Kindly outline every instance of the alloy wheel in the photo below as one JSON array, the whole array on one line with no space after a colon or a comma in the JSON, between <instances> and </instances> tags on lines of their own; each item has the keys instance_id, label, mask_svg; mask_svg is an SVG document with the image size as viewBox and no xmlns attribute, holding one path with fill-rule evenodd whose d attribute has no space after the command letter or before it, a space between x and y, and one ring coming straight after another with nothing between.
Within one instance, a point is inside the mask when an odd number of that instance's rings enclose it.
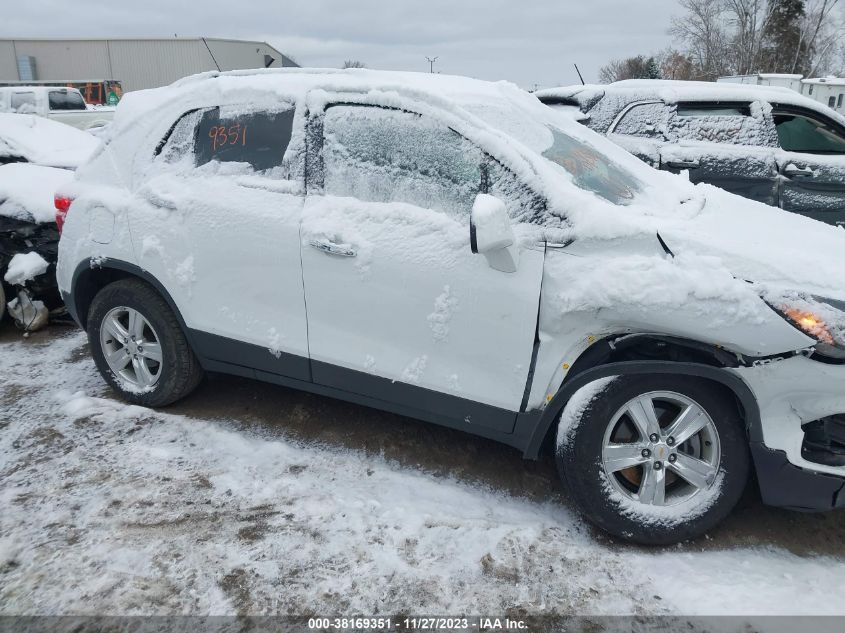
<instances>
[{"instance_id":1,"label":"alloy wheel","mask_svg":"<svg viewBox=\"0 0 845 633\"><path fill-rule=\"evenodd\" d=\"M116 307L106 314L100 329L100 342L105 359L110 369L131 387L140 390L148 390L156 384L161 376L163 359L160 339L149 321L137 310L127 307Z\"/></svg>"},{"instance_id":2,"label":"alloy wheel","mask_svg":"<svg viewBox=\"0 0 845 633\"><path fill-rule=\"evenodd\" d=\"M711 417L700 405L681 393L667 391L642 394L623 405L611 419L604 436L602 447L602 463L606 476L617 492L629 499L646 505L669 506L683 502L712 487L717 478L720 462L720 442L716 427Z\"/></svg>"}]
</instances>

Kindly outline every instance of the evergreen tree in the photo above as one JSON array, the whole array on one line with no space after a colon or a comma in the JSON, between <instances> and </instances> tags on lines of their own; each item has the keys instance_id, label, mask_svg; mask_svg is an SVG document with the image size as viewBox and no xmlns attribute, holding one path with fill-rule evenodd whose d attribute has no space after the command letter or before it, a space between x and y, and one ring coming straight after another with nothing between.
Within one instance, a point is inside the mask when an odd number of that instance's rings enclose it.
<instances>
[{"instance_id":1,"label":"evergreen tree","mask_svg":"<svg viewBox=\"0 0 845 633\"><path fill-rule=\"evenodd\" d=\"M646 69L646 74L648 79L661 79L662 77L660 66L659 66L657 61L654 57L650 57L647 62Z\"/></svg>"},{"instance_id":2,"label":"evergreen tree","mask_svg":"<svg viewBox=\"0 0 845 633\"><path fill-rule=\"evenodd\" d=\"M808 70L810 54L809 48L802 33L802 23L805 16L805 0L771 0L771 15L763 33L763 40L759 66L761 72L784 73L802 73Z\"/></svg>"}]
</instances>

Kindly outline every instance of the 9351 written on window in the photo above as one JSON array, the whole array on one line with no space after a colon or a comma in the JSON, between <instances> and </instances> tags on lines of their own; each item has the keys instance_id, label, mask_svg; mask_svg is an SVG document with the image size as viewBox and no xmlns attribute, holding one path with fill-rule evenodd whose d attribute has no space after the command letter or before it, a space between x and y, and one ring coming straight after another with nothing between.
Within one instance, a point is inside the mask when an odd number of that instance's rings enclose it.
<instances>
[{"instance_id":1,"label":"9351 written on window","mask_svg":"<svg viewBox=\"0 0 845 633\"><path fill-rule=\"evenodd\" d=\"M196 131L194 145L196 166L214 161L248 163L256 171L260 172L282 165L285 152L290 142L294 113L292 109L279 112L268 112L222 113L218 107L203 111Z\"/></svg>"}]
</instances>

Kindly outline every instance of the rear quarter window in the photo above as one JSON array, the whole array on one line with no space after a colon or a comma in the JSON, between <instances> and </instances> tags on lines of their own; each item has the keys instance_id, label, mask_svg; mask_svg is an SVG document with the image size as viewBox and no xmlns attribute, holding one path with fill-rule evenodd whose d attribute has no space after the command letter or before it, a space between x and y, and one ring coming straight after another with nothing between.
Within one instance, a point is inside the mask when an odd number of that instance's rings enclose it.
<instances>
[{"instance_id":1,"label":"rear quarter window","mask_svg":"<svg viewBox=\"0 0 845 633\"><path fill-rule=\"evenodd\" d=\"M219 107L191 111L183 115L174 125L156 149L156 156L168 163L186 162L192 167L199 167L211 163L238 163L249 165L253 171L264 172L283 165L285 154L291 141L294 113L293 109L278 111L259 111L236 113L222 113Z\"/></svg>"},{"instance_id":2,"label":"rear quarter window","mask_svg":"<svg viewBox=\"0 0 845 633\"><path fill-rule=\"evenodd\" d=\"M247 163L256 171L264 171L281 165L286 151L291 139L294 111L292 109L280 112L257 112L228 116L222 115L218 107L203 112L198 125L195 141L196 166L200 166L213 161Z\"/></svg>"},{"instance_id":3,"label":"rear quarter window","mask_svg":"<svg viewBox=\"0 0 845 633\"><path fill-rule=\"evenodd\" d=\"M12 112L20 113L24 114L36 112L36 96L34 92L16 92L11 94L10 108Z\"/></svg>"}]
</instances>

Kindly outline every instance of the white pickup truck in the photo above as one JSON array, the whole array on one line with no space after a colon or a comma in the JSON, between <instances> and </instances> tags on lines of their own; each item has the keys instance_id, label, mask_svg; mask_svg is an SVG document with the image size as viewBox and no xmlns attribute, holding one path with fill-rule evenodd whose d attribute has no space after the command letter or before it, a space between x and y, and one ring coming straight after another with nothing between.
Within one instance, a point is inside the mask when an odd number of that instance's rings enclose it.
<instances>
[{"instance_id":1,"label":"white pickup truck","mask_svg":"<svg viewBox=\"0 0 845 633\"><path fill-rule=\"evenodd\" d=\"M94 130L110 123L115 109L109 107L95 108L88 106L79 90L72 88L37 86L0 87L0 112L31 114L43 116L83 130Z\"/></svg>"}]
</instances>

